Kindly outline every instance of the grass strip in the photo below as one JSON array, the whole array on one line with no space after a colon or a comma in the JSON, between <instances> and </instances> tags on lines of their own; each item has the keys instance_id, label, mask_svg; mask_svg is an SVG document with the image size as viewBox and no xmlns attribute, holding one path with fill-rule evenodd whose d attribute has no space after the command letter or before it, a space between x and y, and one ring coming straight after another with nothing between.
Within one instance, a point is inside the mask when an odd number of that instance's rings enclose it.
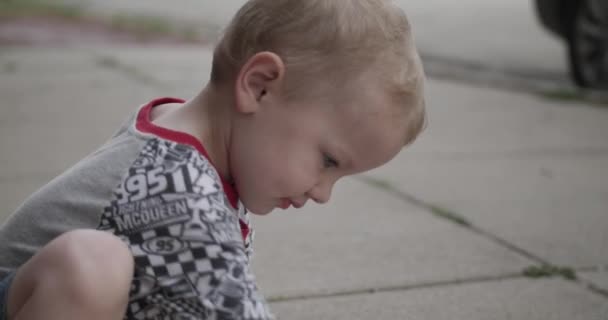
<instances>
[{"instance_id":1,"label":"grass strip","mask_svg":"<svg viewBox=\"0 0 608 320\"><path fill-rule=\"evenodd\" d=\"M572 280L576 280L577 278L576 272L572 268L566 267L562 267L550 265L542 265L538 266L531 266L524 269L522 273L525 276L529 278L544 278L549 277L560 276L565 279Z\"/></svg>"}]
</instances>

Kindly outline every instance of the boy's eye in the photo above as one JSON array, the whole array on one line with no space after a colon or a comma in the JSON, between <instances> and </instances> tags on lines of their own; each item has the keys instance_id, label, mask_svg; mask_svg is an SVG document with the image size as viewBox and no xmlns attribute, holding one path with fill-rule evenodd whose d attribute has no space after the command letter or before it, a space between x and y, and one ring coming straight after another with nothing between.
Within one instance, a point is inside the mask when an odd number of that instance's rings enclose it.
<instances>
[{"instance_id":1,"label":"boy's eye","mask_svg":"<svg viewBox=\"0 0 608 320\"><path fill-rule=\"evenodd\" d=\"M338 162L330 156L326 154L323 156L324 160L324 167L327 168L334 168L339 166Z\"/></svg>"}]
</instances>

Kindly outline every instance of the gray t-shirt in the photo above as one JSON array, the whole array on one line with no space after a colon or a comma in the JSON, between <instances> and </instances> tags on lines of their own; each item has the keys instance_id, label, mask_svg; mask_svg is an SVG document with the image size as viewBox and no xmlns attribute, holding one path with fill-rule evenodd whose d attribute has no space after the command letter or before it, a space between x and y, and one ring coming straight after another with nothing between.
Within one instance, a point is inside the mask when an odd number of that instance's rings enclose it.
<instances>
[{"instance_id":1,"label":"gray t-shirt","mask_svg":"<svg viewBox=\"0 0 608 320\"><path fill-rule=\"evenodd\" d=\"M158 105L184 101L171 98L161 98L144 105L106 144L28 198L0 228L0 279L19 267L50 241L65 232L82 228L103 230L115 234L128 244L135 260L135 272L125 319L272 319L266 303L256 287L249 265L250 246L253 233L250 227L247 211L239 202L233 186L223 181L211 163L202 144L190 135L155 126L149 119L152 108Z\"/></svg>"}]
</instances>

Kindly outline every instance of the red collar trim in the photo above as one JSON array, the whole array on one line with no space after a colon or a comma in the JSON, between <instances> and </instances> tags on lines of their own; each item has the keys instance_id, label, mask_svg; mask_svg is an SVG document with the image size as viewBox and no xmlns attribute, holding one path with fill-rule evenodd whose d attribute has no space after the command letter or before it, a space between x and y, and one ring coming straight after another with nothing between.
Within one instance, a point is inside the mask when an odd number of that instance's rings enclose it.
<instances>
[{"instance_id":1,"label":"red collar trim","mask_svg":"<svg viewBox=\"0 0 608 320\"><path fill-rule=\"evenodd\" d=\"M241 230L241 234L244 241L246 242L250 232L250 228L247 224L247 223L240 219L239 220L239 225Z\"/></svg>"},{"instance_id":2,"label":"red collar trim","mask_svg":"<svg viewBox=\"0 0 608 320\"><path fill-rule=\"evenodd\" d=\"M190 145L207 158L211 165L217 168L212 162L206 150L201 142L193 136L184 132L176 131L158 126L157 126L150 121L150 115L153 108L159 105L171 103L184 103L186 100L175 98L167 97L156 99L143 106L138 113L136 123L136 129L141 132L153 134L161 138L183 144ZM232 207L236 209L238 208L238 194L235 188L220 175L220 178L225 192Z\"/></svg>"}]
</instances>

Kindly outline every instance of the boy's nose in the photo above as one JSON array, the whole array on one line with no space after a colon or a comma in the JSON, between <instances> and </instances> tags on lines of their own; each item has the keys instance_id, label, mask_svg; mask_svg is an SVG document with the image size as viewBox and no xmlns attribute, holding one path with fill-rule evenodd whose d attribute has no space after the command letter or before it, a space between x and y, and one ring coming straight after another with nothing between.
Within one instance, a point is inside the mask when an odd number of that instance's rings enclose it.
<instances>
[{"instance_id":1,"label":"boy's nose","mask_svg":"<svg viewBox=\"0 0 608 320\"><path fill-rule=\"evenodd\" d=\"M316 202L320 204L324 204L328 202L331 196L332 186L333 188L333 182L327 182L325 183L320 183L315 186L308 192L307 196Z\"/></svg>"}]
</instances>

